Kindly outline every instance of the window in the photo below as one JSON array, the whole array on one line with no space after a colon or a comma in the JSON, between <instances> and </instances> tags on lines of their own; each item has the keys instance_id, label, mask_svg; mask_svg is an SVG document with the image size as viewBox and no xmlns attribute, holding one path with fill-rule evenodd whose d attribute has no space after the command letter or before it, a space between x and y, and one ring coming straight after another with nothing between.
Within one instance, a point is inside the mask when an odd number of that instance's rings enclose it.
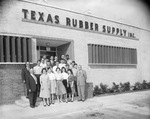
<instances>
[{"instance_id":1,"label":"window","mask_svg":"<svg viewBox=\"0 0 150 119\"><path fill-rule=\"evenodd\" d=\"M31 63L32 59L32 55L31 52L32 54L31 47L31 39L29 38L24 37L8 36L1 35L0 38L0 62L23 62L30 61Z\"/></svg>"},{"instance_id":2,"label":"window","mask_svg":"<svg viewBox=\"0 0 150 119\"><path fill-rule=\"evenodd\" d=\"M114 46L99 45L95 44L88 44L88 56L89 64L132 64L136 65L137 63L137 50L133 48L118 47Z\"/></svg>"}]
</instances>

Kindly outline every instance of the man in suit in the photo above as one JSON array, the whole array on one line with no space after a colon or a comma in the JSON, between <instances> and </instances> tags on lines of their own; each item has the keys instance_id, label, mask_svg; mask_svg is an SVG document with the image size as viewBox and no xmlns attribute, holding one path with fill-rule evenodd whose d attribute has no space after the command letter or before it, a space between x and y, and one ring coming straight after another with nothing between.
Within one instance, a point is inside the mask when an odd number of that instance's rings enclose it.
<instances>
[{"instance_id":1,"label":"man in suit","mask_svg":"<svg viewBox=\"0 0 150 119\"><path fill-rule=\"evenodd\" d=\"M29 92L29 97L30 107L33 108L36 106L37 92L37 88L38 90L37 85L37 79L35 75L32 73L34 73L33 69L30 69L30 76L29 74L28 79L26 83L27 89Z\"/></svg>"},{"instance_id":2,"label":"man in suit","mask_svg":"<svg viewBox=\"0 0 150 119\"><path fill-rule=\"evenodd\" d=\"M84 103L85 99L85 88L87 77L86 71L83 70L81 65L79 65L78 68L78 70L76 74L77 80L78 93L79 99L78 101L83 101Z\"/></svg>"},{"instance_id":3,"label":"man in suit","mask_svg":"<svg viewBox=\"0 0 150 119\"><path fill-rule=\"evenodd\" d=\"M31 63L27 62L26 61L25 66L22 70L22 75L21 73L22 77L22 80L24 84L24 89L26 98L28 98L29 93L26 87L26 83L28 79L28 75L30 75L30 71L29 73L30 68L30 64Z\"/></svg>"}]
</instances>

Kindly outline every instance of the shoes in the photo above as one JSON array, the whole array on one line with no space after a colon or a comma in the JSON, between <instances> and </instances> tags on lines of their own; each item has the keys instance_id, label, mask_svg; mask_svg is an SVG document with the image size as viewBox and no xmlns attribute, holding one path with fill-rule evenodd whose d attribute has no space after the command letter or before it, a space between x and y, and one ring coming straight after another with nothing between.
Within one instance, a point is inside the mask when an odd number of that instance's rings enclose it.
<instances>
[{"instance_id":1,"label":"shoes","mask_svg":"<svg viewBox=\"0 0 150 119\"><path fill-rule=\"evenodd\" d=\"M38 105L33 106L36 107L38 107Z\"/></svg>"},{"instance_id":2,"label":"shoes","mask_svg":"<svg viewBox=\"0 0 150 119\"><path fill-rule=\"evenodd\" d=\"M69 102L71 102L70 98L68 101Z\"/></svg>"},{"instance_id":3,"label":"shoes","mask_svg":"<svg viewBox=\"0 0 150 119\"><path fill-rule=\"evenodd\" d=\"M81 99L77 101L81 101L84 102L86 100L83 99Z\"/></svg>"},{"instance_id":4,"label":"shoes","mask_svg":"<svg viewBox=\"0 0 150 119\"><path fill-rule=\"evenodd\" d=\"M47 104L46 102L47 107L48 106L50 106L50 103Z\"/></svg>"},{"instance_id":5,"label":"shoes","mask_svg":"<svg viewBox=\"0 0 150 119\"><path fill-rule=\"evenodd\" d=\"M32 108L34 108L34 106L32 105L29 106Z\"/></svg>"},{"instance_id":6,"label":"shoes","mask_svg":"<svg viewBox=\"0 0 150 119\"><path fill-rule=\"evenodd\" d=\"M81 99L77 101L83 101Z\"/></svg>"},{"instance_id":7,"label":"shoes","mask_svg":"<svg viewBox=\"0 0 150 119\"><path fill-rule=\"evenodd\" d=\"M74 100L71 100L72 103Z\"/></svg>"}]
</instances>

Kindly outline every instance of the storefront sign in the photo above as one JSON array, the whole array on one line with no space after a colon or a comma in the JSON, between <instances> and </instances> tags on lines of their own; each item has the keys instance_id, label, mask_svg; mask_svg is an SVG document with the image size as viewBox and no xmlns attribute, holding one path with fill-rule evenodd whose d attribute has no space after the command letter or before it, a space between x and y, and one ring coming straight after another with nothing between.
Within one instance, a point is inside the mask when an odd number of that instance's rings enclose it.
<instances>
[{"instance_id":1,"label":"storefront sign","mask_svg":"<svg viewBox=\"0 0 150 119\"><path fill-rule=\"evenodd\" d=\"M134 33L129 32L125 29L123 29L112 26L104 25L106 24L100 25L100 24L87 21L85 21L77 19L66 17L65 18L65 23L60 22L60 18L59 15L46 14L43 12L38 12L33 10L23 9L22 8L23 18L23 19L34 22L35 21L40 23L42 22L51 24L56 25L61 25L66 27L70 27L76 29L81 29L89 31L99 32L107 34L117 35L118 36L132 38L136 38Z\"/></svg>"}]
</instances>

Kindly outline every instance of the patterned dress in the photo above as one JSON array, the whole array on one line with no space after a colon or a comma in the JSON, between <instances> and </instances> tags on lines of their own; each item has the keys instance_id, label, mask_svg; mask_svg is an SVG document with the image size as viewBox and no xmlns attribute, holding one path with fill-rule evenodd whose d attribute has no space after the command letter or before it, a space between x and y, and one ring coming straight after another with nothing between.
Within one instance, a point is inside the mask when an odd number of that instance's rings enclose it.
<instances>
[{"instance_id":1,"label":"patterned dress","mask_svg":"<svg viewBox=\"0 0 150 119\"><path fill-rule=\"evenodd\" d=\"M62 78L63 78L61 73L55 73L56 79L57 88L56 93L57 95L61 95L66 94L66 90L62 82Z\"/></svg>"},{"instance_id":2,"label":"patterned dress","mask_svg":"<svg viewBox=\"0 0 150 119\"><path fill-rule=\"evenodd\" d=\"M45 98L49 98L50 96L49 83L49 78L47 74L42 74L40 77L40 83L41 87L40 92L40 96L39 97Z\"/></svg>"},{"instance_id":3,"label":"patterned dress","mask_svg":"<svg viewBox=\"0 0 150 119\"><path fill-rule=\"evenodd\" d=\"M73 75L69 75L68 80L69 85L71 88L71 93L74 94L75 94L75 88L74 81L75 79Z\"/></svg>"},{"instance_id":4,"label":"patterned dress","mask_svg":"<svg viewBox=\"0 0 150 119\"><path fill-rule=\"evenodd\" d=\"M55 94L56 92L56 78L54 73L49 73L48 75L50 83L50 94Z\"/></svg>"}]
</instances>

